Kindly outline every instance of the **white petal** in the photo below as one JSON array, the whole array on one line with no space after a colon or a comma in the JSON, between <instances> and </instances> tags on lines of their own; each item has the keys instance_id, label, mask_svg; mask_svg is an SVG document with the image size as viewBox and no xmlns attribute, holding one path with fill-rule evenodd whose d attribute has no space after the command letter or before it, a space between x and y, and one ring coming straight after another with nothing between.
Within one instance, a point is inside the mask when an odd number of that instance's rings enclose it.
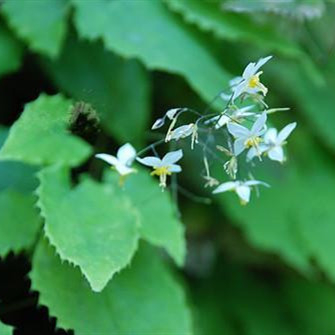
<instances>
[{"instance_id":1,"label":"white petal","mask_svg":"<svg viewBox=\"0 0 335 335\"><path fill-rule=\"evenodd\" d=\"M144 165L152 167L159 167L163 165L162 162L162 160L154 156L147 156L149 157L141 158L136 158L137 161Z\"/></svg>"},{"instance_id":2,"label":"white petal","mask_svg":"<svg viewBox=\"0 0 335 335\"><path fill-rule=\"evenodd\" d=\"M163 157L162 162L163 165L166 166L170 165L175 163L182 158L183 154L183 151L180 149L176 151L169 152Z\"/></svg>"},{"instance_id":3,"label":"white petal","mask_svg":"<svg viewBox=\"0 0 335 335\"><path fill-rule=\"evenodd\" d=\"M180 138L184 138L191 135L193 131L194 124L192 122L191 124L178 127L179 128L174 129L169 137L169 139L179 140Z\"/></svg>"},{"instance_id":4,"label":"white petal","mask_svg":"<svg viewBox=\"0 0 335 335\"><path fill-rule=\"evenodd\" d=\"M220 185L215 189L214 189L212 193L215 194L224 192L229 191L235 189L238 184L238 182L234 182L230 181L231 182L227 182L223 183Z\"/></svg>"},{"instance_id":5,"label":"white petal","mask_svg":"<svg viewBox=\"0 0 335 335\"><path fill-rule=\"evenodd\" d=\"M240 138L236 140L235 139L234 146L234 154L237 156L244 151L245 147L244 142L245 144L245 140L244 138Z\"/></svg>"},{"instance_id":6,"label":"white petal","mask_svg":"<svg viewBox=\"0 0 335 335\"><path fill-rule=\"evenodd\" d=\"M156 120L151 128L153 130L157 129L163 126L165 122L164 118L160 118Z\"/></svg>"},{"instance_id":7,"label":"white petal","mask_svg":"<svg viewBox=\"0 0 335 335\"><path fill-rule=\"evenodd\" d=\"M181 172L182 170L181 166L176 164L173 164L169 166L168 169L170 172L175 173Z\"/></svg>"},{"instance_id":8,"label":"white petal","mask_svg":"<svg viewBox=\"0 0 335 335\"><path fill-rule=\"evenodd\" d=\"M100 153L102 154L96 154L95 157L104 161L113 166L117 165L119 163L118 159L114 156L106 154Z\"/></svg>"},{"instance_id":9,"label":"white petal","mask_svg":"<svg viewBox=\"0 0 335 335\"><path fill-rule=\"evenodd\" d=\"M120 175L127 175L133 172L135 172L135 170L134 169L120 163L115 165L115 168Z\"/></svg>"},{"instance_id":10,"label":"white petal","mask_svg":"<svg viewBox=\"0 0 335 335\"><path fill-rule=\"evenodd\" d=\"M287 138L295 128L297 124L298 123L294 122L287 125L279 132L277 140L278 142L276 143L280 144L286 140Z\"/></svg>"},{"instance_id":11,"label":"white petal","mask_svg":"<svg viewBox=\"0 0 335 335\"><path fill-rule=\"evenodd\" d=\"M256 180L249 180L243 183L243 184L247 186L264 185L262 186L270 187L270 185L264 182Z\"/></svg>"},{"instance_id":12,"label":"white petal","mask_svg":"<svg viewBox=\"0 0 335 335\"><path fill-rule=\"evenodd\" d=\"M268 151L268 157L272 160L282 162L284 161L284 155L283 148L280 146L274 146L273 148Z\"/></svg>"},{"instance_id":13,"label":"white petal","mask_svg":"<svg viewBox=\"0 0 335 335\"><path fill-rule=\"evenodd\" d=\"M233 96L232 99L233 101L239 97L245 90L247 86L246 83L246 81L242 81L241 83L236 86L232 88L233 92Z\"/></svg>"},{"instance_id":14,"label":"white petal","mask_svg":"<svg viewBox=\"0 0 335 335\"><path fill-rule=\"evenodd\" d=\"M236 123L231 122L233 123L228 123L227 127L230 134L232 134L235 138L244 137L248 137L249 133L250 133L249 129Z\"/></svg>"},{"instance_id":15,"label":"white petal","mask_svg":"<svg viewBox=\"0 0 335 335\"><path fill-rule=\"evenodd\" d=\"M166 116L171 120L173 119L176 114L181 108L175 108L171 109L166 112Z\"/></svg>"},{"instance_id":16,"label":"white petal","mask_svg":"<svg viewBox=\"0 0 335 335\"><path fill-rule=\"evenodd\" d=\"M221 93L220 95L221 99L222 99L227 102L228 101L232 98L232 94L231 93L229 94Z\"/></svg>"},{"instance_id":17,"label":"white petal","mask_svg":"<svg viewBox=\"0 0 335 335\"><path fill-rule=\"evenodd\" d=\"M249 187L244 185L241 185L236 188L236 192L239 197L243 202L248 203L250 199L250 195L251 191Z\"/></svg>"},{"instance_id":18,"label":"white petal","mask_svg":"<svg viewBox=\"0 0 335 335\"><path fill-rule=\"evenodd\" d=\"M255 74L257 70L255 70L256 63L255 63L252 62L248 64L244 70L242 76L243 78L247 79Z\"/></svg>"},{"instance_id":19,"label":"white petal","mask_svg":"<svg viewBox=\"0 0 335 335\"><path fill-rule=\"evenodd\" d=\"M264 58L259 59L257 63L254 68L255 73L266 63L274 56L269 56Z\"/></svg>"},{"instance_id":20,"label":"white petal","mask_svg":"<svg viewBox=\"0 0 335 335\"><path fill-rule=\"evenodd\" d=\"M251 131L252 134L258 135L258 134L264 127L267 119L267 115L264 111L257 119L253 125Z\"/></svg>"},{"instance_id":21,"label":"white petal","mask_svg":"<svg viewBox=\"0 0 335 335\"><path fill-rule=\"evenodd\" d=\"M232 119L226 115L222 115L219 119L215 126L216 129L218 129L222 127L227 124L228 124L228 122Z\"/></svg>"},{"instance_id":22,"label":"white petal","mask_svg":"<svg viewBox=\"0 0 335 335\"><path fill-rule=\"evenodd\" d=\"M247 160L248 162L252 160L254 157L259 156L260 152L258 151L257 150L255 147L251 147L248 151L247 156Z\"/></svg>"},{"instance_id":23,"label":"white petal","mask_svg":"<svg viewBox=\"0 0 335 335\"><path fill-rule=\"evenodd\" d=\"M132 163L136 156L136 151L133 146L129 143L126 143L118 149L117 156L118 160L124 164L126 165L130 165Z\"/></svg>"},{"instance_id":24,"label":"white petal","mask_svg":"<svg viewBox=\"0 0 335 335\"><path fill-rule=\"evenodd\" d=\"M253 114L255 113L245 113L247 112L255 107L255 105L251 105L247 106L240 108L236 111L235 110L234 115L243 115L247 116L246 114L254 115Z\"/></svg>"},{"instance_id":25,"label":"white petal","mask_svg":"<svg viewBox=\"0 0 335 335\"><path fill-rule=\"evenodd\" d=\"M243 81L243 77L239 76L235 77L229 81L229 86L232 87L237 86L239 84Z\"/></svg>"},{"instance_id":26,"label":"white petal","mask_svg":"<svg viewBox=\"0 0 335 335\"><path fill-rule=\"evenodd\" d=\"M268 129L264 136L264 142L268 144L275 144L277 141L277 129L273 128L269 128L271 129Z\"/></svg>"}]
</instances>

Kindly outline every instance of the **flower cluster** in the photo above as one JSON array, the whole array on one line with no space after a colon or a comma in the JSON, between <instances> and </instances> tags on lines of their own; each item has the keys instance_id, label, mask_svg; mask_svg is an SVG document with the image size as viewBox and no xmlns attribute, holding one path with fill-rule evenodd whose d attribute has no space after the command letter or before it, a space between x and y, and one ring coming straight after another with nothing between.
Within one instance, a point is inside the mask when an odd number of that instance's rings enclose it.
<instances>
[{"instance_id":1,"label":"flower cluster","mask_svg":"<svg viewBox=\"0 0 335 335\"><path fill-rule=\"evenodd\" d=\"M290 123L278 132L277 129L269 127L267 123L269 115L277 111L288 110L288 108L271 108L264 102L269 89L260 81L261 69L273 56L269 56L259 60L255 63L248 64L241 76L231 79L228 92L221 92L213 101L212 105L219 100L225 104L220 113L209 111L215 107L209 106L203 114L190 108L174 108L167 111L163 117L156 120L152 126L153 130L161 128L167 123L169 124L166 134L161 140L136 153L135 149L128 143L122 146L118 151L116 157L105 154L97 154L96 157L106 161L119 173L122 178L136 171L131 165L135 160L141 164L152 168L151 174L159 177L161 188L165 189L167 185L167 177L182 171L181 165L176 164L183 156L183 149L167 152L162 159L157 155L156 148L159 144L178 142L182 140L189 141L191 150L198 146L203 157L205 187L211 187L214 194L230 191L234 191L243 205L249 202L252 188L262 186L270 187L267 183L253 179L250 171L244 179L238 166L242 164L253 167L255 159L262 162L265 157L271 160L283 163L286 159L283 147L287 139L296 126L296 123ZM214 161L219 161L222 167L222 171L230 180L221 183L211 175L210 168ZM194 118L192 122L182 124L183 115ZM150 149L153 153L153 156L139 157ZM225 160L222 152L227 156Z\"/></svg>"}]
</instances>

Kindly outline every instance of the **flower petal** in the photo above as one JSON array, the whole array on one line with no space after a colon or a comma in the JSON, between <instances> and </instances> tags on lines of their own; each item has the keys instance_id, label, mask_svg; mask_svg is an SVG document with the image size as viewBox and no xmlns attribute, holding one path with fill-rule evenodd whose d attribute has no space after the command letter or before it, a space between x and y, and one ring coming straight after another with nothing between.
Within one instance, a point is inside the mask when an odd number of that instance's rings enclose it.
<instances>
[{"instance_id":1,"label":"flower petal","mask_svg":"<svg viewBox=\"0 0 335 335\"><path fill-rule=\"evenodd\" d=\"M229 181L231 182L227 182L223 183L220 185L215 189L214 189L212 193L215 194L224 192L233 190L234 189L235 189L238 184L238 182Z\"/></svg>"},{"instance_id":2,"label":"flower petal","mask_svg":"<svg viewBox=\"0 0 335 335\"><path fill-rule=\"evenodd\" d=\"M153 156L147 156L149 157L141 158L136 158L137 161L142 164L147 166L154 167L158 167L162 166L162 160L157 157Z\"/></svg>"},{"instance_id":3,"label":"flower petal","mask_svg":"<svg viewBox=\"0 0 335 335\"><path fill-rule=\"evenodd\" d=\"M249 180L243 183L245 184L244 185L249 186L264 185L262 186L270 187L270 185L264 182L256 180Z\"/></svg>"},{"instance_id":4,"label":"flower petal","mask_svg":"<svg viewBox=\"0 0 335 335\"><path fill-rule=\"evenodd\" d=\"M242 202L247 203L248 203L250 199L250 195L251 191L250 187L249 187L245 185L241 185L237 187L236 190L237 195L238 195Z\"/></svg>"},{"instance_id":5,"label":"flower petal","mask_svg":"<svg viewBox=\"0 0 335 335\"><path fill-rule=\"evenodd\" d=\"M158 119L154 122L154 123L151 128L153 130L157 129L163 126L165 122L165 118L160 118Z\"/></svg>"},{"instance_id":6,"label":"flower petal","mask_svg":"<svg viewBox=\"0 0 335 335\"><path fill-rule=\"evenodd\" d=\"M174 108L172 109L171 109L166 112L166 116L171 120L173 119L178 111L182 109L180 108Z\"/></svg>"},{"instance_id":7,"label":"flower petal","mask_svg":"<svg viewBox=\"0 0 335 335\"><path fill-rule=\"evenodd\" d=\"M193 133L193 129L194 125L193 123L190 124L181 126L173 130L170 136L169 135L169 139L179 140L180 138L184 138L191 135Z\"/></svg>"},{"instance_id":8,"label":"flower petal","mask_svg":"<svg viewBox=\"0 0 335 335\"><path fill-rule=\"evenodd\" d=\"M236 138L244 137L248 137L249 133L250 133L249 129L243 126L236 123L230 122L232 123L228 123L227 128L230 134L231 134Z\"/></svg>"},{"instance_id":9,"label":"flower petal","mask_svg":"<svg viewBox=\"0 0 335 335\"><path fill-rule=\"evenodd\" d=\"M163 157L162 162L163 165L166 166L170 165L175 163L182 158L183 154L183 153L182 149L180 149L176 151L169 152Z\"/></svg>"},{"instance_id":10,"label":"flower petal","mask_svg":"<svg viewBox=\"0 0 335 335\"><path fill-rule=\"evenodd\" d=\"M118 159L114 156L108 154L100 153L101 154L96 154L95 157L104 161L113 166L115 166L120 163L119 162Z\"/></svg>"},{"instance_id":11,"label":"flower petal","mask_svg":"<svg viewBox=\"0 0 335 335\"><path fill-rule=\"evenodd\" d=\"M257 70L255 70L256 63L252 62L248 64L244 70L242 76L245 79L247 79L255 74Z\"/></svg>"},{"instance_id":12,"label":"flower petal","mask_svg":"<svg viewBox=\"0 0 335 335\"><path fill-rule=\"evenodd\" d=\"M235 140L234 145L234 154L237 156L243 152L245 148L245 140L244 138L240 138L240 139Z\"/></svg>"},{"instance_id":13,"label":"flower petal","mask_svg":"<svg viewBox=\"0 0 335 335\"><path fill-rule=\"evenodd\" d=\"M295 128L297 124L298 123L294 122L287 125L279 132L277 140L277 143L280 144L286 140L287 138Z\"/></svg>"},{"instance_id":14,"label":"flower petal","mask_svg":"<svg viewBox=\"0 0 335 335\"><path fill-rule=\"evenodd\" d=\"M133 146L129 143L126 143L118 149L117 156L118 160L124 164L126 165L130 165L132 163L136 156L136 151Z\"/></svg>"},{"instance_id":15,"label":"flower petal","mask_svg":"<svg viewBox=\"0 0 335 335\"><path fill-rule=\"evenodd\" d=\"M268 129L264 136L264 142L268 144L275 144L277 141L277 129L273 128L269 128L271 129Z\"/></svg>"},{"instance_id":16,"label":"flower petal","mask_svg":"<svg viewBox=\"0 0 335 335\"><path fill-rule=\"evenodd\" d=\"M181 166L176 164L173 164L169 166L168 169L170 172L175 173L181 172L182 170Z\"/></svg>"},{"instance_id":17,"label":"flower petal","mask_svg":"<svg viewBox=\"0 0 335 335\"><path fill-rule=\"evenodd\" d=\"M251 133L257 135L264 127L267 119L267 115L266 112L263 112L257 119L253 125L251 131Z\"/></svg>"},{"instance_id":18,"label":"flower petal","mask_svg":"<svg viewBox=\"0 0 335 335\"><path fill-rule=\"evenodd\" d=\"M275 146L268 151L268 156L271 160L278 161L282 163L284 160L284 153L283 149L280 145L276 145L278 146Z\"/></svg>"},{"instance_id":19,"label":"flower petal","mask_svg":"<svg viewBox=\"0 0 335 335\"><path fill-rule=\"evenodd\" d=\"M246 81L244 80L237 85L233 87L232 88L233 92L232 101L233 101L239 97L245 90L247 85L246 86Z\"/></svg>"},{"instance_id":20,"label":"flower petal","mask_svg":"<svg viewBox=\"0 0 335 335\"><path fill-rule=\"evenodd\" d=\"M274 56L271 55L269 56L268 56L264 58L259 59L257 63L254 68L255 73L266 63Z\"/></svg>"}]
</instances>

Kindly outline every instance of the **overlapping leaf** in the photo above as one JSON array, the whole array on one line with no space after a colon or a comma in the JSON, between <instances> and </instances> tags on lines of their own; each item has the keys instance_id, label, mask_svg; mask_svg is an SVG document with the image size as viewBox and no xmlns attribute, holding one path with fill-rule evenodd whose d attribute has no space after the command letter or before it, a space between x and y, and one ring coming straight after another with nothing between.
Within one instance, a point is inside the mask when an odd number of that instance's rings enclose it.
<instances>
[{"instance_id":1,"label":"overlapping leaf","mask_svg":"<svg viewBox=\"0 0 335 335\"><path fill-rule=\"evenodd\" d=\"M38 190L39 200L38 204L45 219L44 231L50 242L55 247L61 258L79 266L94 291L101 291L116 272L128 265L137 248L139 232L137 213L130 205L129 201L120 195L116 195L111 186L99 184L87 178L76 187L71 189L69 177L69 172L65 167L53 166L43 170L40 174L40 186Z\"/></svg>"},{"instance_id":2,"label":"overlapping leaf","mask_svg":"<svg viewBox=\"0 0 335 335\"><path fill-rule=\"evenodd\" d=\"M90 155L91 151L90 146L80 139L70 135L67 130L69 126L71 102L60 95L49 96L41 94L38 99L33 102L26 105L23 113L11 128L9 135L0 152L0 161L19 161L30 164L39 165L46 165L56 163L72 166L78 165L86 159Z\"/></svg>"},{"instance_id":3,"label":"overlapping leaf","mask_svg":"<svg viewBox=\"0 0 335 335\"><path fill-rule=\"evenodd\" d=\"M0 323L0 335L11 335L13 332L13 328L10 326L6 325L1 322Z\"/></svg>"},{"instance_id":4,"label":"overlapping leaf","mask_svg":"<svg viewBox=\"0 0 335 335\"><path fill-rule=\"evenodd\" d=\"M127 58L139 58L149 69L162 70L184 76L191 86L206 100L210 100L222 90L230 77L207 49L203 41L167 9L161 1L89 1L71 0L75 7L75 24L80 36L91 39L102 38L107 49L111 50Z\"/></svg>"},{"instance_id":5,"label":"overlapping leaf","mask_svg":"<svg viewBox=\"0 0 335 335\"><path fill-rule=\"evenodd\" d=\"M11 35L9 31L2 26L0 26L0 76L10 73L17 70L20 67L22 60L23 49L19 42Z\"/></svg>"},{"instance_id":6,"label":"overlapping leaf","mask_svg":"<svg viewBox=\"0 0 335 335\"><path fill-rule=\"evenodd\" d=\"M127 61L104 49L100 43L80 42L74 38L70 38L67 42L59 58L55 61L43 61L44 67L59 88L74 98L91 103L101 116L101 125L121 142L130 142L135 145L143 143L144 135L148 125L150 96L149 80L148 74L140 63L134 60Z\"/></svg>"},{"instance_id":7,"label":"overlapping leaf","mask_svg":"<svg viewBox=\"0 0 335 335\"><path fill-rule=\"evenodd\" d=\"M283 55L297 57L304 55L302 51L295 43L284 36L281 36L274 28L269 25L263 24L256 24L248 17L222 11L218 3L208 1L186 0L165 0L169 8L183 15L184 19L188 22L196 24L199 28L207 31L211 31L220 38L240 42L250 42L256 44L267 52L275 50L281 52Z\"/></svg>"},{"instance_id":8,"label":"overlapping leaf","mask_svg":"<svg viewBox=\"0 0 335 335\"><path fill-rule=\"evenodd\" d=\"M68 10L68 4L66 0L45 0L41 1L9 0L3 4L2 9L11 27L17 32L18 36L25 40L32 50L43 53L49 56L54 57L58 55L67 29L67 25L66 18Z\"/></svg>"},{"instance_id":9,"label":"overlapping leaf","mask_svg":"<svg viewBox=\"0 0 335 335\"><path fill-rule=\"evenodd\" d=\"M173 279L158 257L153 249L145 245L141 245L140 249L130 267L119 274L99 293L94 293L88 288L79 271L66 263L62 263L50 247L43 243L37 248L33 261L33 268L31 275L33 289L39 291L40 304L48 306L51 315L57 318L58 326L68 329L73 329L77 334L122 335L139 334L154 335L158 334L171 335L191 335L190 317L181 288Z\"/></svg>"},{"instance_id":10,"label":"overlapping leaf","mask_svg":"<svg viewBox=\"0 0 335 335\"><path fill-rule=\"evenodd\" d=\"M140 229L142 238L155 245L160 247L164 247L174 259L178 265L182 265L184 262L186 251L184 232L183 224L176 218L176 210L167 192L162 192L155 181L143 170L139 170L137 174L128 178L123 188L118 188L118 192L123 196L127 196L139 213L141 225ZM117 185L116 174L108 173L105 178L107 182Z\"/></svg>"}]
</instances>

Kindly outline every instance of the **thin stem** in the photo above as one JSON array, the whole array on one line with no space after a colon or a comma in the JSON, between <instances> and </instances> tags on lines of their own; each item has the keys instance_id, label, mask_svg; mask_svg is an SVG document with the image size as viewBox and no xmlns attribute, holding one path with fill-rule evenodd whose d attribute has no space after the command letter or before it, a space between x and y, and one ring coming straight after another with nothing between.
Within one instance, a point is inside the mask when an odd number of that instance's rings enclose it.
<instances>
[{"instance_id":1,"label":"thin stem","mask_svg":"<svg viewBox=\"0 0 335 335\"><path fill-rule=\"evenodd\" d=\"M208 205L212 203L212 200L209 198L196 195L193 193L182 187L183 186L178 185L178 191L183 195L191 200L195 202L202 203Z\"/></svg>"}]
</instances>

